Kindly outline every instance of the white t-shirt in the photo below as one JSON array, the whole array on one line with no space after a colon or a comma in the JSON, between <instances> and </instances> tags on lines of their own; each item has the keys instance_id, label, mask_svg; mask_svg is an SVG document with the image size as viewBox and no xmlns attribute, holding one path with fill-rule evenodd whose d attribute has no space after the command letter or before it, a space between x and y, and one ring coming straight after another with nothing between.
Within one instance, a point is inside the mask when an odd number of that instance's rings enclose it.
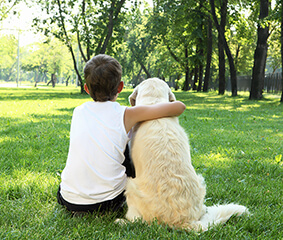
<instances>
[{"instance_id":1,"label":"white t-shirt","mask_svg":"<svg viewBox=\"0 0 283 240\"><path fill-rule=\"evenodd\" d=\"M126 181L125 167L122 164L124 160L124 153L126 145L129 141L129 137L124 126L124 115L126 107L120 105L116 102L106 101L108 102L87 102L75 108L72 119L70 135L70 142L68 158L64 169L61 176L62 181L60 185L62 197L67 201L74 204L93 204L102 202L113 199L121 193L125 189Z\"/></svg>"}]
</instances>

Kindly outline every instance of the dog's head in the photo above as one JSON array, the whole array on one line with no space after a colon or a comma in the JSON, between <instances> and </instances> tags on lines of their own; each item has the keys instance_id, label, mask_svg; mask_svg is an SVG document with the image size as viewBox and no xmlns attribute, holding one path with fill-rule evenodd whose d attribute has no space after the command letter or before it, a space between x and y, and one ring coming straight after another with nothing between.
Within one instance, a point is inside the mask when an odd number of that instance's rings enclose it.
<instances>
[{"instance_id":1,"label":"dog's head","mask_svg":"<svg viewBox=\"0 0 283 240\"><path fill-rule=\"evenodd\" d=\"M135 88L133 92L129 97L129 101L131 105L131 106L140 105L151 105L156 103L173 101L177 100L169 87L166 82L157 78L150 78L142 82Z\"/></svg>"}]
</instances>

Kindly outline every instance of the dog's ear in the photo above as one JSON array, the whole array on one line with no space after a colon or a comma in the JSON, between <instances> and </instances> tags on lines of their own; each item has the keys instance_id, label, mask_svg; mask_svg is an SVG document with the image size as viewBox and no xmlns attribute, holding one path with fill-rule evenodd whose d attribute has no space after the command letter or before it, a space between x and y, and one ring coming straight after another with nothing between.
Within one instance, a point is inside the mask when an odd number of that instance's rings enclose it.
<instances>
[{"instance_id":1,"label":"dog's ear","mask_svg":"<svg viewBox=\"0 0 283 240\"><path fill-rule=\"evenodd\" d=\"M171 89L169 89L169 101L171 102L176 101L175 95L172 93Z\"/></svg>"},{"instance_id":2,"label":"dog's ear","mask_svg":"<svg viewBox=\"0 0 283 240\"><path fill-rule=\"evenodd\" d=\"M138 87L136 87L133 92L129 97L129 103L130 101L131 106L135 106L136 99L138 92Z\"/></svg>"}]
</instances>

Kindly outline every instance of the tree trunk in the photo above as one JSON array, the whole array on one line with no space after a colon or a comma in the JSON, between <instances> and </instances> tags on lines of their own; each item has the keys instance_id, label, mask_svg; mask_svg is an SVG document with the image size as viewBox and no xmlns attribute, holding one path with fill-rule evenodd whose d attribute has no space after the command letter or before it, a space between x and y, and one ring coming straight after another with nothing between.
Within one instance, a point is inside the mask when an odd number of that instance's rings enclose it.
<instances>
[{"instance_id":1,"label":"tree trunk","mask_svg":"<svg viewBox=\"0 0 283 240\"><path fill-rule=\"evenodd\" d=\"M76 61L72 46L71 41L69 39L68 34L66 30L65 25L64 18L62 14L62 9L60 0L57 0L57 3L59 10L61 25L65 38L65 42L68 48L71 53L73 61L74 68L78 77L78 78L80 85L81 89L81 93L84 93L84 85L82 79L82 78L77 67Z\"/></svg>"},{"instance_id":2,"label":"tree trunk","mask_svg":"<svg viewBox=\"0 0 283 240\"><path fill-rule=\"evenodd\" d=\"M189 48L185 47L185 55L186 61L181 61L173 51L167 42L164 36L161 36L164 44L165 44L166 47L170 54L177 63L184 69L185 69L186 77L184 87L183 85L182 90L186 91L189 90L190 74L188 60L188 49Z\"/></svg>"},{"instance_id":3,"label":"tree trunk","mask_svg":"<svg viewBox=\"0 0 283 240\"><path fill-rule=\"evenodd\" d=\"M55 87L56 79L56 77L54 73L51 74L51 79L50 80L47 84L47 87L51 82L53 89Z\"/></svg>"},{"instance_id":4,"label":"tree trunk","mask_svg":"<svg viewBox=\"0 0 283 240\"><path fill-rule=\"evenodd\" d=\"M218 34L218 51L219 69L219 95L223 95L225 92L226 85L225 76L225 56L223 42L221 37L219 33Z\"/></svg>"},{"instance_id":5,"label":"tree trunk","mask_svg":"<svg viewBox=\"0 0 283 240\"><path fill-rule=\"evenodd\" d=\"M108 43L110 40L110 39L112 36L114 25L113 18L115 3L116 2L112 1L110 10L108 26L107 27L108 29L107 34L104 41L103 45L100 51L100 54L105 54Z\"/></svg>"},{"instance_id":6,"label":"tree trunk","mask_svg":"<svg viewBox=\"0 0 283 240\"><path fill-rule=\"evenodd\" d=\"M225 48L227 57L228 57L228 59L230 70L230 76L231 86L232 96L237 96L237 75L235 66L233 58L231 52L229 48L227 48L228 46L228 44Z\"/></svg>"},{"instance_id":7,"label":"tree trunk","mask_svg":"<svg viewBox=\"0 0 283 240\"><path fill-rule=\"evenodd\" d=\"M268 45L267 44L267 40L269 36L269 27L267 26L263 27L260 23L258 26L257 35L257 44L254 56L254 65L253 67L252 78L250 95L249 99L258 100L262 99L262 94L264 86L265 71L267 54ZM269 5L269 0L260 0L260 12L259 19L262 20L268 16L269 9L270 3Z\"/></svg>"},{"instance_id":8,"label":"tree trunk","mask_svg":"<svg viewBox=\"0 0 283 240\"><path fill-rule=\"evenodd\" d=\"M79 48L81 55L86 63L90 58L91 56L91 44L90 37L87 38L86 45L86 55L88 56L85 56L84 52L83 52L81 44L80 39L79 31L77 29L77 39ZM91 35L90 34L86 19L85 11L86 5L85 0L83 0L82 5L82 17L87 36Z\"/></svg>"},{"instance_id":9,"label":"tree trunk","mask_svg":"<svg viewBox=\"0 0 283 240\"><path fill-rule=\"evenodd\" d=\"M34 80L35 78L35 83L34 87L37 87L38 80L39 70L37 71L35 71L35 75Z\"/></svg>"},{"instance_id":10,"label":"tree trunk","mask_svg":"<svg viewBox=\"0 0 283 240\"><path fill-rule=\"evenodd\" d=\"M283 103L283 0L281 0L281 58L282 70L282 74L281 72L282 76L281 83L282 91L281 98L280 102Z\"/></svg>"},{"instance_id":11,"label":"tree trunk","mask_svg":"<svg viewBox=\"0 0 283 240\"><path fill-rule=\"evenodd\" d=\"M210 0L211 9L211 13L216 27L218 32L219 33L224 45L224 49L226 53L228 59L230 70L230 75L232 91L232 96L237 96L237 78L236 69L234 64L234 60L231 52L226 39L225 36L225 32L220 26L218 22L215 10L215 7L214 0ZM228 0L224 0L223 4L225 10L225 4L226 6L226 12L227 10L227 4Z\"/></svg>"},{"instance_id":12,"label":"tree trunk","mask_svg":"<svg viewBox=\"0 0 283 240\"><path fill-rule=\"evenodd\" d=\"M203 69L204 51L204 45L205 47L203 32L201 31L202 33L200 37L198 38L199 50L198 54L200 58L199 58L198 62L199 68L199 81L197 90L199 93L202 89L203 81ZM202 1L199 1L199 14L202 19L204 18L203 8L204 0L200 0ZM201 21L199 27L202 31L203 27L203 21Z\"/></svg>"},{"instance_id":13,"label":"tree trunk","mask_svg":"<svg viewBox=\"0 0 283 240\"><path fill-rule=\"evenodd\" d=\"M175 81L175 90L176 92L179 88L179 81L181 77L181 74L177 74L177 79Z\"/></svg>"},{"instance_id":14,"label":"tree trunk","mask_svg":"<svg viewBox=\"0 0 283 240\"><path fill-rule=\"evenodd\" d=\"M142 62L139 62L139 64L140 64L142 69L143 69L147 76L147 78L151 78L151 75L147 69Z\"/></svg>"},{"instance_id":15,"label":"tree trunk","mask_svg":"<svg viewBox=\"0 0 283 240\"><path fill-rule=\"evenodd\" d=\"M240 49L241 49L241 45L239 44L238 43L236 50L236 52L234 60L236 71L237 69L238 64Z\"/></svg>"},{"instance_id":16,"label":"tree trunk","mask_svg":"<svg viewBox=\"0 0 283 240\"><path fill-rule=\"evenodd\" d=\"M70 77L69 75L68 78L66 80L66 86L68 86L69 81Z\"/></svg>"},{"instance_id":17,"label":"tree trunk","mask_svg":"<svg viewBox=\"0 0 283 240\"><path fill-rule=\"evenodd\" d=\"M199 76L198 77L199 70L197 66L196 66L194 70L194 79L192 88L193 90L197 90L197 88L196 84L198 80Z\"/></svg>"},{"instance_id":18,"label":"tree trunk","mask_svg":"<svg viewBox=\"0 0 283 240\"><path fill-rule=\"evenodd\" d=\"M189 75L189 69L187 66L185 74L185 79L184 86L182 90L187 91L188 91L190 87L189 86L189 80L190 82Z\"/></svg>"},{"instance_id":19,"label":"tree trunk","mask_svg":"<svg viewBox=\"0 0 283 240\"><path fill-rule=\"evenodd\" d=\"M224 44L224 40L222 39L220 31L218 33L218 41L219 67L219 94L222 95L225 93L226 86L225 73L225 59ZM227 6L228 0L224 0L226 1L222 1L220 11L221 14L220 27L224 33L225 31L226 22L227 12Z\"/></svg>"},{"instance_id":20,"label":"tree trunk","mask_svg":"<svg viewBox=\"0 0 283 240\"><path fill-rule=\"evenodd\" d=\"M56 83L56 77L54 73L51 75L51 81L53 89L54 88Z\"/></svg>"},{"instance_id":21,"label":"tree trunk","mask_svg":"<svg viewBox=\"0 0 283 240\"><path fill-rule=\"evenodd\" d=\"M107 28L107 33L104 39L103 44L101 40L102 48L98 47L97 50L100 54L105 54L111 38L112 38L114 26L118 21L118 16L121 10L121 9L125 2L125 0L118 1L117 4L115 0L112 0L111 5L109 16L109 20ZM115 5L116 3L116 7Z\"/></svg>"},{"instance_id":22,"label":"tree trunk","mask_svg":"<svg viewBox=\"0 0 283 240\"><path fill-rule=\"evenodd\" d=\"M207 50L206 67L204 81L203 92L208 92L209 83L210 75L210 71L212 56L212 46L213 42L212 33L212 24L211 19L212 18L208 17L208 28L207 45Z\"/></svg>"},{"instance_id":23,"label":"tree trunk","mask_svg":"<svg viewBox=\"0 0 283 240\"><path fill-rule=\"evenodd\" d=\"M81 89L81 94L85 92L84 88L84 84L83 83L82 78L77 67L77 65L75 57L72 46L71 45L67 46L69 47L69 51L70 51L72 56L74 68L76 73L77 74Z\"/></svg>"},{"instance_id":24,"label":"tree trunk","mask_svg":"<svg viewBox=\"0 0 283 240\"><path fill-rule=\"evenodd\" d=\"M188 91L189 89L189 67L188 63L189 65L188 60L188 49L189 48L185 47L185 57L186 61L184 62L186 62L185 71L185 81L183 89L184 91Z\"/></svg>"},{"instance_id":25,"label":"tree trunk","mask_svg":"<svg viewBox=\"0 0 283 240\"><path fill-rule=\"evenodd\" d=\"M197 91L200 92L202 88L203 78L203 67L202 63L200 63L199 68L199 82L198 86Z\"/></svg>"},{"instance_id":26,"label":"tree trunk","mask_svg":"<svg viewBox=\"0 0 283 240\"><path fill-rule=\"evenodd\" d=\"M198 92L202 90L203 74L203 64L201 59L200 61L199 59L198 64L198 72L199 70L198 77L198 85L197 90ZM199 38L199 49L197 53L200 57L202 59L203 59L204 54L203 45L204 47L203 39L201 38ZM201 27L202 29L202 26Z\"/></svg>"}]
</instances>

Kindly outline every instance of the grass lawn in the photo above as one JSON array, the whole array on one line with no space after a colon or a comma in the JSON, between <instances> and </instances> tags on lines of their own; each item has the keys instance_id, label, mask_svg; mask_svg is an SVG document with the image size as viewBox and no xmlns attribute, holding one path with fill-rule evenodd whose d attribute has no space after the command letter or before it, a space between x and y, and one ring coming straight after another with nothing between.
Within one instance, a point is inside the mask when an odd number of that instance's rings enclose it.
<instances>
[{"instance_id":1,"label":"grass lawn","mask_svg":"<svg viewBox=\"0 0 283 240\"><path fill-rule=\"evenodd\" d=\"M154 223L150 226L141 222L131 223L122 227L113 223L114 216L110 214L102 217L91 215L80 217L73 217L56 203L56 194L60 179L60 174L64 167L68 151L70 123L73 109L84 102L91 100L88 96L79 94L79 90L72 87L58 87L54 88L0 88L0 213L0 239L192 239L283 239L283 169L283 104L279 104L279 95L265 95L265 101L248 101L248 93L239 93L239 97L220 96L215 92L205 93L185 92L175 92L176 97L187 105L187 110L180 117L180 122L188 134L191 146L192 162L197 172L204 176L207 186L206 205L229 202L239 203L248 207L252 215L238 218L234 217L223 226L218 226L200 234L173 229ZM124 90L117 99L121 104L126 105L130 90Z\"/></svg>"}]
</instances>

